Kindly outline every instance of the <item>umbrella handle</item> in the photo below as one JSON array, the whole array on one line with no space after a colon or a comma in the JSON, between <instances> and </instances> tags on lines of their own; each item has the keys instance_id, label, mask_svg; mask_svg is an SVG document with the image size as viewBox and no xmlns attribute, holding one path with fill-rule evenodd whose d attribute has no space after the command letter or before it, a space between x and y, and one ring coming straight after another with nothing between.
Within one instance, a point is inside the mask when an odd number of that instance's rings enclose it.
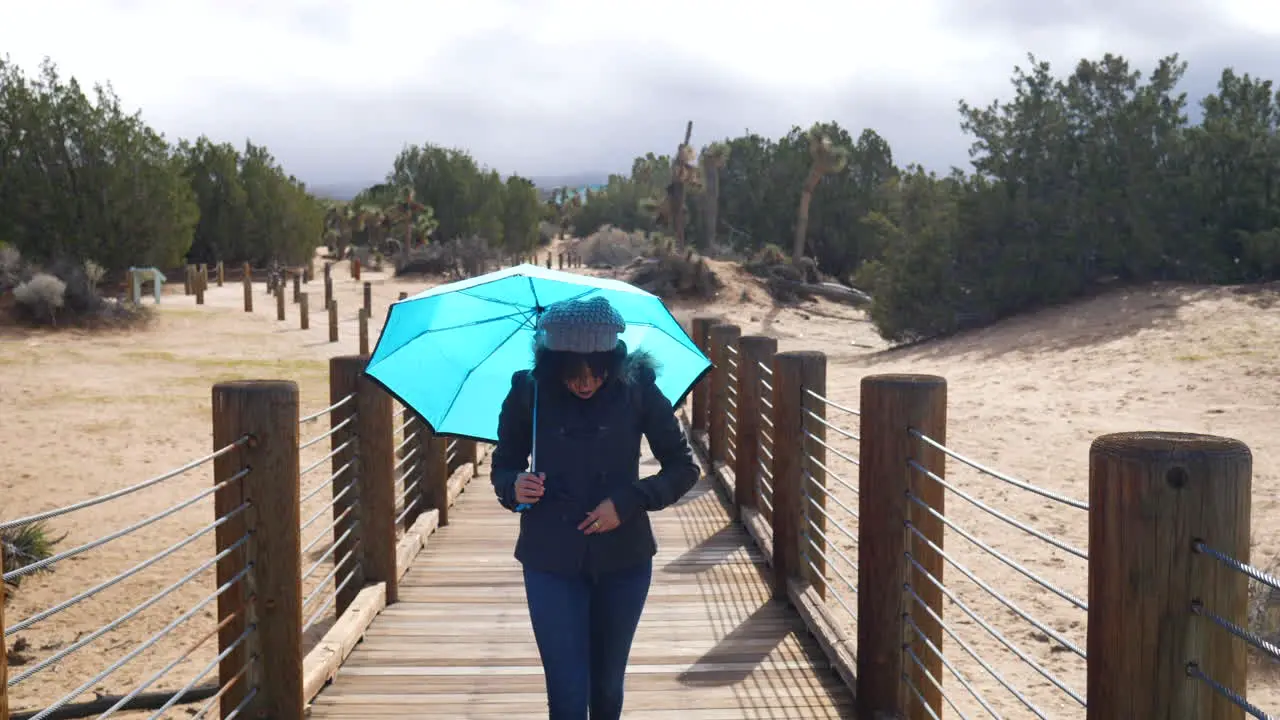
<instances>
[{"instance_id":1,"label":"umbrella handle","mask_svg":"<svg viewBox=\"0 0 1280 720\"><path fill-rule=\"evenodd\" d=\"M534 398L532 414L532 433L531 452L530 473L536 473L537 438L537 417L538 395L538 385L536 379L534 379ZM532 504L526 503L517 504L516 512L523 512L532 507Z\"/></svg>"}]
</instances>

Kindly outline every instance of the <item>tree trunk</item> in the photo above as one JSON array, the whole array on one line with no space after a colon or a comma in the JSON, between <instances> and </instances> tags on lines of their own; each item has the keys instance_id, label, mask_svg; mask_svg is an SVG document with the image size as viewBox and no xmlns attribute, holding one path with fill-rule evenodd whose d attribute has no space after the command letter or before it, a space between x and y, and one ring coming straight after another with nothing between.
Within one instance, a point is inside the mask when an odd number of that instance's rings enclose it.
<instances>
[{"instance_id":1,"label":"tree trunk","mask_svg":"<svg viewBox=\"0 0 1280 720\"><path fill-rule=\"evenodd\" d=\"M715 244L717 234L718 212L718 169L713 164L709 163L704 166L705 177L704 210L705 238L705 251L710 252Z\"/></svg>"},{"instance_id":2,"label":"tree trunk","mask_svg":"<svg viewBox=\"0 0 1280 720\"><path fill-rule=\"evenodd\" d=\"M676 240L677 247L682 250L685 248L686 200L685 186L682 180L677 177L673 181L674 189L672 200L672 225ZM674 162L682 163L682 149L689 144L692 130L692 119L687 124L684 140L677 150ZM672 174L679 175L679 167L676 173Z\"/></svg>"},{"instance_id":3,"label":"tree trunk","mask_svg":"<svg viewBox=\"0 0 1280 720\"><path fill-rule=\"evenodd\" d=\"M821 177L821 175L816 166L811 169L802 188L795 230L792 253L792 262L796 264L800 263L804 256L810 207L813 194Z\"/></svg>"}]
</instances>

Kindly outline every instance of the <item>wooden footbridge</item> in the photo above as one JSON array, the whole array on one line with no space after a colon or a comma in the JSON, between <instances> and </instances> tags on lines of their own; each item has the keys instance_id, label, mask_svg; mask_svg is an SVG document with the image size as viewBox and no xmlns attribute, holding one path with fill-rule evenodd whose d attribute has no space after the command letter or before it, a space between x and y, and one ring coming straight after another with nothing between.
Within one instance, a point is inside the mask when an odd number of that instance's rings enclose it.
<instances>
[{"instance_id":1,"label":"wooden footbridge","mask_svg":"<svg viewBox=\"0 0 1280 720\"><path fill-rule=\"evenodd\" d=\"M624 718L696 720L1020 717L1089 718L1191 717L1212 720L1265 717L1266 695L1249 686L1250 653L1280 659L1275 643L1247 629L1248 584L1280 593L1280 582L1249 564L1250 450L1234 439L1137 432L1100 437L1090 451L1088 503L988 467L947 446L945 379L931 375L879 375L862 378L859 400L827 397L825 357L815 352L777 352L777 341L699 317L692 332L716 366L679 412L705 472L692 493L652 518L659 546L652 589L630 658ZM5 583L74 581L56 604L34 608L20 591L0 616L9 653L0 653L0 720L134 716L355 720L411 717L485 720L546 717L543 681L513 550L517 524L488 488L485 446L436 436L363 375L365 355L331 360L328 407L304 414L295 382L231 381L213 387L213 452L150 480L0 524L8 532L39 522L65 527L88 509L128 498L136 513L127 526L33 563L14 557L5 567ZM148 558L109 553L116 538L149 532L187 511L204 513ZM157 510L146 494L165 485L187 491L182 478L196 478L187 500ZM1025 532L1035 550L981 539L994 522ZM80 616L129 583L143 586L106 615ZM1000 484L994 493L951 478L947 466ZM95 551L97 560L46 577L39 571ZM174 559L186 559L177 583L152 573ZM1007 588L1023 580L1035 586L1030 599ZM1040 620L1052 600L1063 607L1050 623ZM98 640L140 624L131 637ZM948 495L967 504L947 509Z\"/></svg>"}]
</instances>

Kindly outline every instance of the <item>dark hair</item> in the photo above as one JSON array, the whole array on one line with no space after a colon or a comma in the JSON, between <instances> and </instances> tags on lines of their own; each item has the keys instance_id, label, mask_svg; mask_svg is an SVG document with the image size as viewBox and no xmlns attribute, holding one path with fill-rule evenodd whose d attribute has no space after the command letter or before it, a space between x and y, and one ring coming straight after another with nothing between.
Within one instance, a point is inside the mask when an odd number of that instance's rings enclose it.
<instances>
[{"instance_id":1,"label":"dark hair","mask_svg":"<svg viewBox=\"0 0 1280 720\"><path fill-rule=\"evenodd\" d=\"M533 374L535 378L544 381L565 381L582 377L588 369L596 378L609 379L618 377L627 353L627 346L620 340L613 350L591 353L580 353L564 351L553 351L541 346L536 347Z\"/></svg>"}]
</instances>

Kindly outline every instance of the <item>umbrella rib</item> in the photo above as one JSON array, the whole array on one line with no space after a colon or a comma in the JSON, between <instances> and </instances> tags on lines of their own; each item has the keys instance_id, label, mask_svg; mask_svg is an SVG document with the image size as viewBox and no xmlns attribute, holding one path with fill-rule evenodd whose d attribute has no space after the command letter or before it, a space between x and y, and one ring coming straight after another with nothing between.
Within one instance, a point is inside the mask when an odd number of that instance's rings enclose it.
<instances>
[{"instance_id":1,"label":"umbrella rib","mask_svg":"<svg viewBox=\"0 0 1280 720\"><path fill-rule=\"evenodd\" d=\"M511 301L477 295L473 294L469 292L470 288L456 291L459 294L476 299L518 309L522 312L527 312L528 308L522 304Z\"/></svg>"},{"instance_id":2,"label":"umbrella rib","mask_svg":"<svg viewBox=\"0 0 1280 720\"><path fill-rule=\"evenodd\" d=\"M486 356L467 370L458 386L459 390L451 399L449 405L441 416L441 426L447 418L461 393L461 388L465 386L471 375L493 356L496 351L503 346L522 329L528 325L528 322L532 314L526 312L526 317L524 322L513 330L509 335L500 342L495 345L493 350Z\"/></svg>"}]
</instances>

